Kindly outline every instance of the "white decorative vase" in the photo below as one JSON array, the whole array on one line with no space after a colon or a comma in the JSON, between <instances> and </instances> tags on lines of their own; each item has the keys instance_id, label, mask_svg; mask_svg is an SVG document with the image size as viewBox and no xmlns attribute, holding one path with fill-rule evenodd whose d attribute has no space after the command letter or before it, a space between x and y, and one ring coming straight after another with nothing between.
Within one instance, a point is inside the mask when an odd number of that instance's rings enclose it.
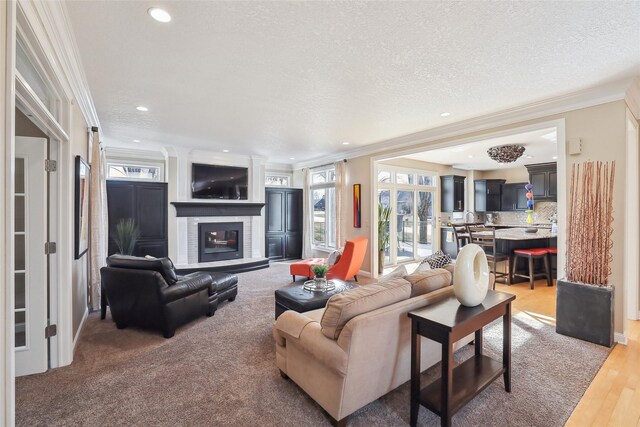
<instances>
[{"instance_id":1,"label":"white decorative vase","mask_svg":"<svg viewBox=\"0 0 640 427\"><path fill-rule=\"evenodd\" d=\"M489 269L486 256L482 248L475 244L467 244L459 251L456 261L454 271L454 282L453 284L455 296L462 305L470 307L476 306L482 303L486 296L489 284Z\"/></svg>"}]
</instances>

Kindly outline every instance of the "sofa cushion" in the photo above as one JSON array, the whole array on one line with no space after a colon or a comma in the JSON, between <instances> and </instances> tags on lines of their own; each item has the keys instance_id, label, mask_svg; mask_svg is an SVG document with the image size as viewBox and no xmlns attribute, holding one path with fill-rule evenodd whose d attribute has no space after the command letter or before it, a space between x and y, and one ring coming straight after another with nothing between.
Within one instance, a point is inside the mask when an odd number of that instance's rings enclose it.
<instances>
[{"instance_id":1,"label":"sofa cushion","mask_svg":"<svg viewBox=\"0 0 640 427\"><path fill-rule=\"evenodd\" d=\"M432 269L429 263L424 261L420 263L412 273L412 274L424 271Z\"/></svg>"},{"instance_id":2,"label":"sofa cushion","mask_svg":"<svg viewBox=\"0 0 640 427\"><path fill-rule=\"evenodd\" d=\"M453 284L453 279L455 268L455 262L450 263L452 264L448 264L443 267L443 268L451 273L451 284Z\"/></svg>"},{"instance_id":3,"label":"sofa cushion","mask_svg":"<svg viewBox=\"0 0 640 427\"><path fill-rule=\"evenodd\" d=\"M451 273L445 269L440 268L438 269L431 269L411 274L405 277L405 280L411 283L412 288L411 293L411 298L429 293L434 291L451 285Z\"/></svg>"},{"instance_id":4,"label":"sofa cushion","mask_svg":"<svg viewBox=\"0 0 640 427\"><path fill-rule=\"evenodd\" d=\"M395 278L404 278L408 273L406 268L403 264L389 273L380 277L378 283L383 282L385 282L391 280Z\"/></svg>"},{"instance_id":5,"label":"sofa cushion","mask_svg":"<svg viewBox=\"0 0 640 427\"><path fill-rule=\"evenodd\" d=\"M361 286L356 289L348 291L332 296L329 300L321 320L321 328L322 332L326 337L336 340L347 322L358 315L365 313L408 299L411 293L411 284L402 278L396 278L380 284L372 284Z\"/></svg>"},{"instance_id":6,"label":"sofa cushion","mask_svg":"<svg viewBox=\"0 0 640 427\"><path fill-rule=\"evenodd\" d=\"M140 257L117 254L113 254L107 258L107 266L117 268L124 268L157 271L163 276L168 285L174 285L177 281L177 276L172 261L168 258L152 258Z\"/></svg>"}]
</instances>

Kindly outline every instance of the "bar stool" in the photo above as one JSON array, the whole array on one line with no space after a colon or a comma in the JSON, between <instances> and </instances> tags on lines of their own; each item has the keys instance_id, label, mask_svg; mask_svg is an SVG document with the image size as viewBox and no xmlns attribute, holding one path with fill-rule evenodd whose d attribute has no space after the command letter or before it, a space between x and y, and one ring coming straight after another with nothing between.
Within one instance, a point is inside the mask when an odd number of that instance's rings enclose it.
<instances>
[{"instance_id":1,"label":"bar stool","mask_svg":"<svg viewBox=\"0 0 640 427\"><path fill-rule=\"evenodd\" d=\"M454 237L457 247L458 253L462 247L469 243L470 238L470 234L468 229L466 225L454 225L453 228Z\"/></svg>"},{"instance_id":2,"label":"bar stool","mask_svg":"<svg viewBox=\"0 0 640 427\"><path fill-rule=\"evenodd\" d=\"M497 248L494 228L480 227L472 227L468 227L470 238L470 242L481 246L486 255L490 270L494 275L494 280L492 286L493 290L495 290L495 283L497 278L507 277L507 283L509 283L509 276L506 270L506 264L508 264L508 255L497 252ZM505 272L499 272L496 265L500 262L505 262Z\"/></svg>"},{"instance_id":3,"label":"bar stool","mask_svg":"<svg viewBox=\"0 0 640 427\"><path fill-rule=\"evenodd\" d=\"M510 267L511 277L520 277L529 279L530 283L530 288L534 290L534 281L536 276L542 276L546 277L548 286L552 286L552 279L548 254L548 248L536 248L532 249L517 249L513 251L512 269ZM529 275L514 272L516 271L518 258L524 258L528 260L528 265ZM536 273L534 267L534 259L542 259L545 266L545 272L541 273Z\"/></svg>"},{"instance_id":4,"label":"bar stool","mask_svg":"<svg viewBox=\"0 0 640 427\"><path fill-rule=\"evenodd\" d=\"M552 273L556 273L557 276L557 248L555 247L549 247L551 248L547 248L547 250L549 258L550 269ZM553 263L551 262L552 258L552 257L556 257L556 268L553 267Z\"/></svg>"}]
</instances>

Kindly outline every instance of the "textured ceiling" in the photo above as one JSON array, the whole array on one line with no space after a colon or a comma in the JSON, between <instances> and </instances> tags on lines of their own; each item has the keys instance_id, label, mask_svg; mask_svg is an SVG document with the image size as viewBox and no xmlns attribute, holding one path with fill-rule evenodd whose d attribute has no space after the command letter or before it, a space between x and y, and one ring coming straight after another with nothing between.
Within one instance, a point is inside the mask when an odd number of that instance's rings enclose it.
<instances>
[{"instance_id":1,"label":"textured ceiling","mask_svg":"<svg viewBox=\"0 0 640 427\"><path fill-rule=\"evenodd\" d=\"M217 151L228 149L233 154L266 156L270 162L304 161L491 112L640 74L640 6L635 2L231 2L66 1L85 70L107 144L133 144L131 140ZM155 22L145 12L149 6L161 6L171 13L173 20L168 25ZM136 111L137 104L149 107L146 113ZM444 112L451 112L450 118L439 117Z\"/></svg>"},{"instance_id":2,"label":"textured ceiling","mask_svg":"<svg viewBox=\"0 0 640 427\"><path fill-rule=\"evenodd\" d=\"M472 170L490 170L520 167L530 164L550 162L556 162L554 158L557 154L557 137L555 129L543 129L495 138L439 149L403 156L405 158L452 166L459 169ZM501 165L489 158L487 151L490 147L512 144L524 145L525 149L523 156L513 163Z\"/></svg>"}]
</instances>

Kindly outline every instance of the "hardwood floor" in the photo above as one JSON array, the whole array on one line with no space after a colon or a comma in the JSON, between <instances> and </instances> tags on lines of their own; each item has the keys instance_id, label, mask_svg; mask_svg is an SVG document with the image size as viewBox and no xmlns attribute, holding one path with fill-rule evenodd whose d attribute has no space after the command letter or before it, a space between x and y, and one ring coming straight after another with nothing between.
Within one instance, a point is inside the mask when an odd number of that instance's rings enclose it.
<instances>
[{"instance_id":1,"label":"hardwood floor","mask_svg":"<svg viewBox=\"0 0 640 427\"><path fill-rule=\"evenodd\" d=\"M629 327L627 345L616 345L589 387L564 427L640 427L640 321L631 321ZM556 286L548 287L543 279L536 282L534 291L529 289L528 282L510 286L497 284L495 289L517 295L513 304L514 312L522 312L544 323L555 324L555 298Z\"/></svg>"}]
</instances>

